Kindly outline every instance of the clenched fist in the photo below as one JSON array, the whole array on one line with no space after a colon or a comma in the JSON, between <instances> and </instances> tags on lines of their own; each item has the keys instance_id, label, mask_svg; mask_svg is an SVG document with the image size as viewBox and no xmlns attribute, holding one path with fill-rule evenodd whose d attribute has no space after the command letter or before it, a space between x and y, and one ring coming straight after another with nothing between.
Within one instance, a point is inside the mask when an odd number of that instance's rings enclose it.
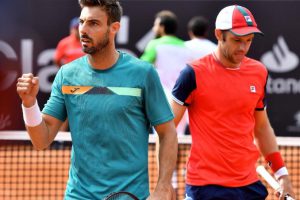
<instances>
[{"instance_id":1,"label":"clenched fist","mask_svg":"<svg viewBox=\"0 0 300 200\"><path fill-rule=\"evenodd\" d=\"M34 77L32 73L27 73L29 74L23 74L22 77L18 78L17 87L17 91L19 95L22 100L23 105L26 107L30 107L34 105L35 103L37 94L39 90L39 81L38 77Z\"/></svg>"}]
</instances>

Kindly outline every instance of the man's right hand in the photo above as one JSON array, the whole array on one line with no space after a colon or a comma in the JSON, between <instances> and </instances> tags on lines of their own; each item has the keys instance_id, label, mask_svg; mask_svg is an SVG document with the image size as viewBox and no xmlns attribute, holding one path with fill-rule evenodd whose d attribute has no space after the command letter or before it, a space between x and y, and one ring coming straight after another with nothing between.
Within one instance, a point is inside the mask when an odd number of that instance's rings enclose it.
<instances>
[{"instance_id":1,"label":"man's right hand","mask_svg":"<svg viewBox=\"0 0 300 200\"><path fill-rule=\"evenodd\" d=\"M36 97L39 90L39 81L38 77L34 77L32 73L27 73L29 74L23 74L22 77L18 78L17 87L17 91L19 95L22 100L22 104L26 107L30 107L34 105L36 101Z\"/></svg>"}]
</instances>

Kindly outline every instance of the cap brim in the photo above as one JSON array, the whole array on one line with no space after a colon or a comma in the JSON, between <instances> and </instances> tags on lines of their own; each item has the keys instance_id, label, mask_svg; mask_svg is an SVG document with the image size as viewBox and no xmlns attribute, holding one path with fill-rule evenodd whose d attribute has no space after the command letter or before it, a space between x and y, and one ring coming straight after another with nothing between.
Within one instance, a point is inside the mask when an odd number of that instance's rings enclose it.
<instances>
[{"instance_id":1,"label":"cap brim","mask_svg":"<svg viewBox=\"0 0 300 200\"><path fill-rule=\"evenodd\" d=\"M259 28L249 26L248 27L244 27L238 28L230 29L230 32L237 36L243 36L251 34L256 34L263 35L265 34L258 29Z\"/></svg>"}]
</instances>

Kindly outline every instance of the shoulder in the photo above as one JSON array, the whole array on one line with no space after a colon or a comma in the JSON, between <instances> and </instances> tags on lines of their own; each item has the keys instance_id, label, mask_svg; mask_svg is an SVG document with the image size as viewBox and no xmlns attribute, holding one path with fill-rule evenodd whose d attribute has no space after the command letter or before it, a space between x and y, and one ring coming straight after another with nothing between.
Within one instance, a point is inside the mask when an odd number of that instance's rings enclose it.
<instances>
[{"instance_id":1,"label":"shoulder","mask_svg":"<svg viewBox=\"0 0 300 200\"><path fill-rule=\"evenodd\" d=\"M162 45L166 44L177 45L184 45L185 42L181 39L175 36L162 36L162 37L154 39L149 42L149 44L154 45Z\"/></svg>"},{"instance_id":2,"label":"shoulder","mask_svg":"<svg viewBox=\"0 0 300 200\"><path fill-rule=\"evenodd\" d=\"M148 44L147 45L148 48L152 47L152 48L160 44L161 42L161 38L156 38L158 39L154 39L150 40Z\"/></svg>"},{"instance_id":3,"label":"shoulder","mask_svg":"<svg viewBox=\"0 0 300 200\"><path fill-rule=\"evenodd\" d=\"M122 57L122 62L121 64L125 66L127 68L134 71L145 72L143 73L153 70L155 70L154 66L149 62L141 59L129 54L124 52L120 52L120 54Z\"/></svg>"},{"instance_id":4,"label":"shoulder","mask_svg":"<svg viewBox=\"0 0 300 200\"><path fill-rule=\"evenodd\" d=\"M187 64L180 73L181 76L188 77L194 77L195 75L195 71L194 71L195 69L192 65L188 64Z\"/></svg>"},{"instance_id":5,"label":"shoulder","mask_svg":"<svg viewBox=\"0 0 300 200\"><path fill-rule=\"evenodd\" d=\"M251 67L252 70L256 70L260 72L260 73L264 73L266 74L268 73L267 69L263 63L257 60L247 57L245 57L245 59L243 63L244 64L248 67Z\"/></svg>"},{"instance_id":6,"label":"shoulder","mask_svg":"<svg viewBox=\"0 0 300 200\"><path fill-rule=\"evenodd\" d=\"M157 84L159 81L159 77L157 71L154 66L150 63L146 61L140 59L134 56L130 55L126 53L122 53L122 61L119 66L119 68L122 72L123 76L125 75L126 77L130 79L134 79L135 82L139 82L140 83L144 86L148 84Z\"/></svg>"},{"instance_id":7,"label":"shoulder","mask_svg":"<svg viewBox=\"0 0 300 200\"><path fill-rule=\"evenodd\" d=\"M183 42L186 44L189 44L194 42L192 40L188 40Z\"/></svg>"},{"instance_id":8,"label":"shoulder","mask_svg":"<svg viewBox=\"0 0 300 200\"><path fill-rule=\"evenodd\" d=\"M161 44L166 44L178 46L185 46L185 42L181 39L179 37L173 36L164 36L160 38L161 40Z\"/></svg>"},{"instance_id":9,"label":"shoulder","mask_svg":"<svg viewBox=\"0 0 300 200\"><path fill-rule=\"evenodd\" d=\"M252 75L264 83L266 82L268 77L268 73L267 69L264 65L264 64L257 60L250 58L246 57L242 64L241 69L243 69L248 74Z\"/></svg>"},{"instance_id":10,"label":"shoulder","mask_svg":"<svg viewBox=\"0 0 300 200\"><path fill-rule=\"evenodd\" d=\"M198 69L208 66L212 65L214 62L214 58L212 54L208 54L208 55L202 57L191 62L190 65L193 68Z\"/></svg>"},{"instance_id":11,"label":"shoulder","mask_svg":"<svg viewBox=\"0 0 300 200\"><path fill-rule=\"evenodd\" d=\"M191 47L195 46L195 43L198 43L194 41L196 40L187 40L189 41L185 41L184 44L186 47Z\"/></svg>"},{"instance_id":12,"label":"shoulder","mask_svg":"<svg viewBox=\"0 0 300 200\"><path fill-rule=\"evenodd\" d=\"M205 40L206 42L205 41L206 45L206 48L214 50L217 48L217 44L207 39Z\"/></svg>"},{"instance_id":13,"label":"shoulder","mask_svg":"<svg viewBox=\"0 0 300 200\"><path fill-rule=\"evenodd\" d=\"M216 44L208 39L204 38L204 39L195 38L193 39L185 42L185 44L186 46L194 49L196 48L201 50L204 51L213 50L217 48L217 44Z\"/></svg>"},{"instance_id":14,"label":"shoulder","mask_svg":"<svg viewBox=\"0 0 300 200\"><path fill-rule=\"evenodd\" d=\"M144 67L148 68L146 67L151 67L152 65L152 64L146 61L142 60L139 58L133 55L120 51L120 56L122 56L122 61L125 65L127 63L132 65L133 63L136 66Z\"/></svg>"},{"instance_id":15,"label":"shoulder","mask_svg":"<svg viewBox=\"0 0 300 200\"><path fill-rule=\"evenodd\" d=\"M185 42L185 41L175 36L172 38L173 41L179 44L184 44Z\"/></svg>"},{"instance_id":16,"label":"shoulder","mask_svg":"<svg viewBox=\"0 0 300 200\"><path fill-rule=\"evenodd\" d=\"M192 88L193 90L196 86L196 78L195 67L194 69L191 65L187 64L182 70L176 82L175 87L180 90L184 88L185 91L187 88Z\"/></svg>"}]
</instances>

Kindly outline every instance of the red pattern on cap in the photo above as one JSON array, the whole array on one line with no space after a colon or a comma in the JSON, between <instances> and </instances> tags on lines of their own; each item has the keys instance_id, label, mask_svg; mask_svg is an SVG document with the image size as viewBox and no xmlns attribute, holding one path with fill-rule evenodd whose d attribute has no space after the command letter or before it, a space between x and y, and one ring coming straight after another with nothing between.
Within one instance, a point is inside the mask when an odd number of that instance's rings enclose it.
<instances>
[{"instance_id":1,"label":"red pattern on cap","mask_svg":"<svg viewBox=\"0 0 300 200\"><path fill-rule=\"evenodd\" d=\"M249 26L246 21L245 16L241 13L237 7L236 5L235 8L233 12L232 19L232 28L235 29L233 28L245 27ZM253 16L249 10L243 7L242 7L247 13L250 17L253 25L251 26L257 27L257 25Z\"/></svg>"},{"instance_id":2,"label":"red pattern on cap","mask_svg":"<svg viewBox=\"0 0 300 200\"><path fill-rule=\"evenodd\" d=\"M239 10L237 5L235 5L235 7L233 11L232 20L232 28L231 30L234 34L242 36L245 35L255 33L264 34L257 28L257 24L252 14L247 8L239 6L247 13L248 18L249 17L250 17L252 25L248 25L248 24L245 17L243 13Z\"/></svg>"}]
</instances>

